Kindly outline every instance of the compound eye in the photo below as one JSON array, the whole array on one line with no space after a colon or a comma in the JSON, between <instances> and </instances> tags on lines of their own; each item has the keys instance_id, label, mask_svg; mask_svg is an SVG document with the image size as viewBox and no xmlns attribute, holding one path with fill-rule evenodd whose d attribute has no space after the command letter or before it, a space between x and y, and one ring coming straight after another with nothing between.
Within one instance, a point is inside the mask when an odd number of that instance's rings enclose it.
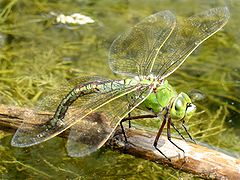
<instances>
[{"instance_id":1,"label":"compound eye","mask_svg":"<svg viewBox=\"0 0 240 180\"><path fill-rule=\"evenodd\" d=\"M175 104L175 108L177 111L181 109L183 106L182 98L178 98Z\"/></svg>"}]
</instances>

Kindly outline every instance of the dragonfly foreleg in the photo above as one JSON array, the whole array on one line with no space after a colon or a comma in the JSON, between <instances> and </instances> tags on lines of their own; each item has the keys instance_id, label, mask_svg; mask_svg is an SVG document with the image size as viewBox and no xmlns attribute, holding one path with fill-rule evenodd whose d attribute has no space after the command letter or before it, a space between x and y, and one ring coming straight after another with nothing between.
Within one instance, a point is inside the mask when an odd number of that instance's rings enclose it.
<instances>
[{"instance_id":1,"label":"dragonfly foreleg","mask_svg":"<svg viewBox=\"0 0 240 180\"><path fill-rule=\"evenodd\" d=\"M167 137L170 142L176 147L180 150L185 154L185 151L177 145L171 140L171 130L170 132L171 124L172 124L171 121L171 117L169 117L167 123Z\"/></svg>"},{"instance_id":2,"label":"dragonfly foreleg","mask_svg":"<svg viewBox=\"0 0 240 180\"><path fill-rule=\"evenodd\" d=\"M198 144L196 142L192 137L188 131L184 123L184 122L183 120L182 126L188 135L189 137L192 141L193 142L196 144Z\"/></svg>"},{"instance_id":3,"label":"dragonfly foreleg","mask_svg":"<svg viewBox=\"0 0 240 180\"><path fill-rule=\"evenodd\" d=\"M182 139L186 141L186 139L184 137L173 123L171 121L171 125L174 129L181 137Z\"/></svg>"}]
</instances>

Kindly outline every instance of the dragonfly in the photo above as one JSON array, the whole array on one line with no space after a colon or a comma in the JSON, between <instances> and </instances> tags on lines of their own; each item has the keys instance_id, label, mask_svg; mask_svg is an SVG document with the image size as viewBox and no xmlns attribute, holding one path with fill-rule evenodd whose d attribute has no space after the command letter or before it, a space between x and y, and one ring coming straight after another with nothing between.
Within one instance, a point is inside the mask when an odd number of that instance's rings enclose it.
<instances>
[{"instance_id":1,"label":"dragonfly","mask_svg":"<svg viewBox=\"0 0 240 180\"><path fill-rule=\"evenodd\" d=\"M80 77L77 84L61 98L59 103L52 118L44 120L31 120L27 123L23 123L18 129L12 139L11 145L18 147L26 147L38 144L48 140L56 136L71 127L67 143L67 150L69 155L73 157L81 157L89 154L102 147L113 134L118 126L122 127L125 140L127 143L127 138L124 131L122 122L137 118L131 118L131 112L136 108L149 112L160 120L161 124L159 130L153 143L154 148L167 158L163 152L158 147L158 141L166 124L168 140L179 149L185 152L171 140L171 127L178 131L174 124L175 122L180 121L191 139L193 140L191 136L184 125L184 120L191 117L194 113L196 109L189 96L183 92L177 93L175 89L170 85L166 78L179 68L190 54L203 42L223 27L231 16L227 7L218 7L199 13L187 18L177 18L173 13L168 10L158 12L145 18L127 31L116 38L111 45L109 53L109 65L112 71L117 74L123 75L129 77L118 80L113 80L95 76ZM56 98L49 97L49 100L55 101Z\"/></svg>"}]
</instances>

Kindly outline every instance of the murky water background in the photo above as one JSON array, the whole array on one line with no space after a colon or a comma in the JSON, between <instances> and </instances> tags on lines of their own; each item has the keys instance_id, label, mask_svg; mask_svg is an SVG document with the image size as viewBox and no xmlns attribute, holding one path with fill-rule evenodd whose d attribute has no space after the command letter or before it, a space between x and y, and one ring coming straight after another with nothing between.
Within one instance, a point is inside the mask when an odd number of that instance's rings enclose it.
<instances>
[{"instance_id":1,"label":"murky water background","mask_svg":"<svg viewBox=\"0 0 240 180\"><path fill-rule=\"evenodd\" d=\"M175 73L168 78L169 82L179 91L186 92L195 96L198 109L198 113L188 122L189 130L196 140L212 145L239 157L240 147L240 115L240 99L239 95L240 85L240 41L239 20L240 16L238 12L240 5L239 1L201 1L179 0L175 1L167 0L153 0L147 1L139 0L121 1L101 0L97 1L71 0L53 1L31 0L1 0L0 5L0 63L0 104L22 106L35 108L40 100L49 93L61 88L66 80L73 79L82 75L97 75L109 78L122 78L113 74L107 65L108 50L113 40L121 33L125 31L145 17L156 12L167 9L179 16L189 16L208 9L226 4L230 8L231 18L228 24L219 32L202 44ZM128 155L119 153L103 148L89 156L82 158L68 158L65 147L66 140L58 137L36 146L28 148L17 148L9 146L13 134L0 131L0 174L2 179L48 179L53 178L68 179L165 179L192 178L192 175L158 165L154 163ZM62 14L66 16L77 12L90 17L96 22L77 26L67 25L56 22L56 16ZM159 122L147 120L141 125L154 128L159 127Z\"/></svg>"}]
</instances>

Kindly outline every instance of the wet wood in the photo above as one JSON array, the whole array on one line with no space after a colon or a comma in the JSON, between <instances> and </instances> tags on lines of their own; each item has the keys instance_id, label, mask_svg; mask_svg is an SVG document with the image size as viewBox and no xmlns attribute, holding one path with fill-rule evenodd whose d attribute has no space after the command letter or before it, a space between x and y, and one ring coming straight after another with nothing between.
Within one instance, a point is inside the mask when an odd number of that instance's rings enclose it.
<instances>
[{"instance_id":1,"label":"wet wood","mask_svg":"<svg viewBox=\"0 0 240 180\"><path fill-rule=\"evenodd\" d=\"M152 161L163 164L166 166L170 166L180 170L194 174L200 177L212 179L240 179L240 160L225 154L199 145L186 142L182 140L173 138L172 140L178 145L185 151L185 155L169 142L164 136L160 138L159 146L158 146L161 150L167 157L171 158L171 162L165 158L152 146L156 133L154 132L149 132L135 128L126 128L126 132L129 142L126 147L122 137L117 130L115 135L105 144L113 149ZM0 105L0 130L15 132L22 122L26 123L29 119L36 118L50 118L52 115L52 113L46 112L37 112L30 109L21 108L17 107L12 107ZM68 132L67 131L59 135L63 137L67 137Z\"/></svg>"}]
</instances>

